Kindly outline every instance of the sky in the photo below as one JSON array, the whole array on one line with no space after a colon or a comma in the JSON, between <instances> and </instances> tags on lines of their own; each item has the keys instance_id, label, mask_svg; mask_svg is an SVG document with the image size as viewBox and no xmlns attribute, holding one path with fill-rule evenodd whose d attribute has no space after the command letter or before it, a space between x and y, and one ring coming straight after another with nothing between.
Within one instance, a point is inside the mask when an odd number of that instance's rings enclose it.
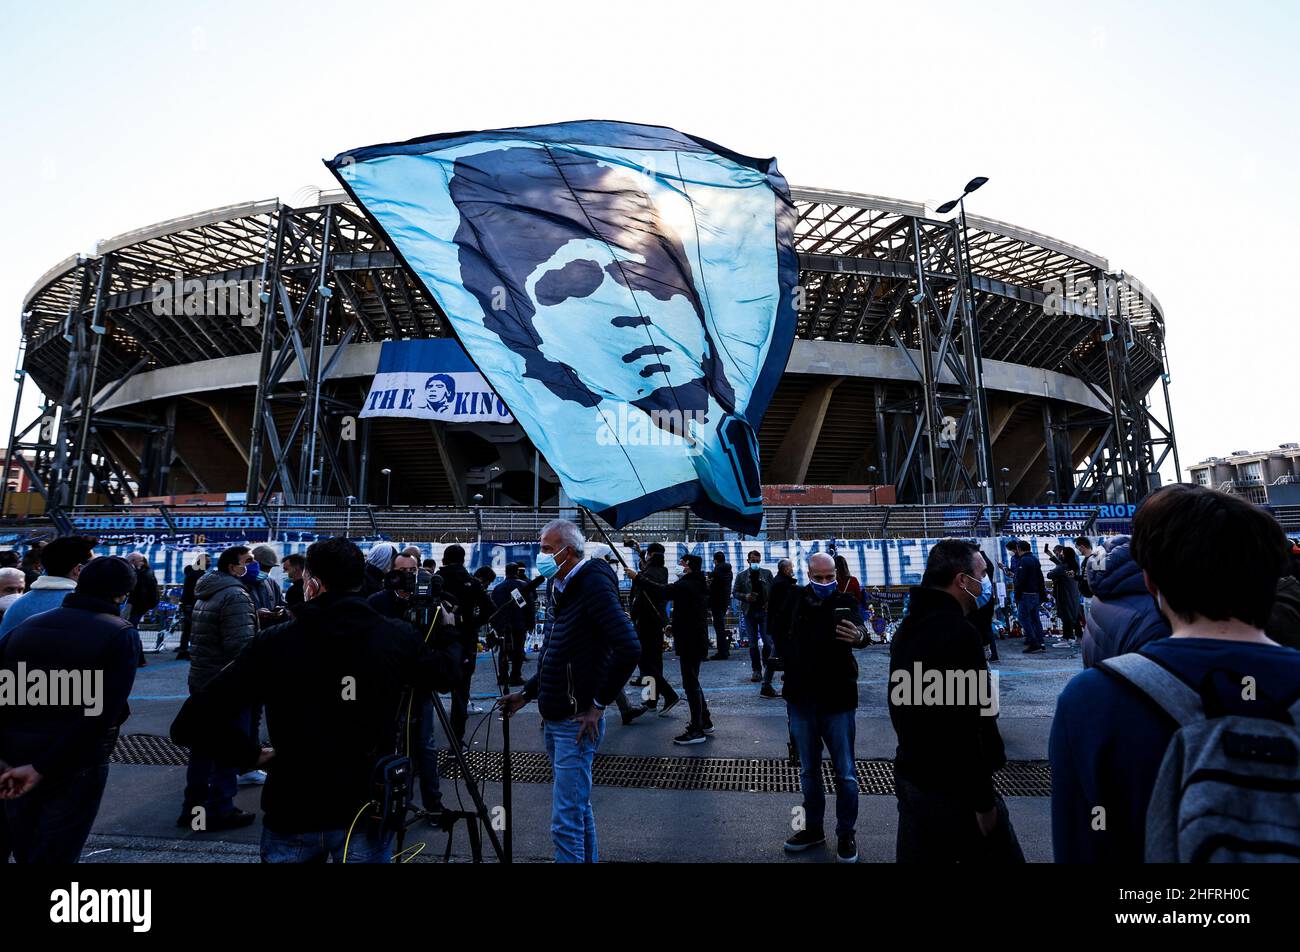
<instances>
[{"instance_id":1,"label":"sky","mask_svg":"<svg viewBox=\"0 0 1300 952\"><path fill-rule=\"evenodd\" d=\"M1182 464L1300 439L1294 394L1300 311L1292 286L1300 253L1300 165L1300 3L928 3L752 2L567 3L225 2L16 3L0 1L0 166L6 227L0 234L0 366L0 420L9 421L22 298L51 264L120 232L217 206L277 196L289 202L333 182L319 160L350 148L444 132L598 117L667 125L754 156L775 156L791 184L843 189L938 204L976 174L990 177L967 211L1051 235L1099 254L1148 285L1163 306L1167 324L1173 407ZM24 423L36 405L25 395Z\"/></svg>"}]
</instances>

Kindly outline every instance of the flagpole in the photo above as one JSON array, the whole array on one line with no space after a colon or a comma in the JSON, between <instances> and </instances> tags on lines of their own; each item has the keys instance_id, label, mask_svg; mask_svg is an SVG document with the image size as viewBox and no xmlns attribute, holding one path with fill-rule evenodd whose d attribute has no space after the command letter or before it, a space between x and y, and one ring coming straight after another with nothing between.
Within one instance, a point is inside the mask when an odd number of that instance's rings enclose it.
<instances>
[{"instance_id":1,"label":"flagpole","mask_svg":"<svg viewBox=\"0 0 1300 952\"><path fill-rule=\"evenodd\" d=\"M626 571L632 571L630 567L604 529L596 519L593 513L587 507L580 504L579 506L587 515L599 533L603 537L616 558Z\"/></svg>"}]
</instances>

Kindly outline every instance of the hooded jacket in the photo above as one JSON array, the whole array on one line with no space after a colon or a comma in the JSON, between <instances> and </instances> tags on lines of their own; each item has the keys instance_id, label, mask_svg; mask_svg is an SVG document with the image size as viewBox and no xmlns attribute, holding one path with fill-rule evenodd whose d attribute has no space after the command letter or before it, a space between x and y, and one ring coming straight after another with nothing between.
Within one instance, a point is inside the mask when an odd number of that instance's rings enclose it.
<instances>
[{"instance_id":1,"label":"hooded jacket","mask_svg":"<svg viewBox=\"0 0 1300 952\"><path fill-rule=\"evenodd\" d=\"M213 569L198 580L195 586L196 600L191 628L191 666L188 680L191 693L203 687L251 641L256 632L254 603L243 581L225 572Z\"/></svg>"},{"instance_id":2,"label":"hooded jacket","mask_svg":"<svg viewBox=\"0 0 1300 952\"><path fill-rule=\"evenodd\" d=\"M8 633L20 623L33 615L60 607L66 595L75 589L77 582L72 579L60 576L42 575L35 579L30 590L19 597L5 612L3 620L0 620L0 639L4 638Z\"/></svg>"},{"instance_id":3,"label":"hooded jacket","mask_svg":"<svg viewBox=\"0 0 1300 952\"><path fill-rule=\"evenodd\" d=\"M417 694L451 689L460 664L460 647L449 625L438 626L427 645L408 622L381 617L358 593L325 593L296 607L293 620L272 626L255 637L237 659L188 700L171 728L176 743L201 743L222 762L246 769L256 763L259 747L245 732L231 729L231 713L264 704L268 735L275 752L262 795L265 827L283 835L348 828L360 807L374 795L369 783L377 760L395 750L403 713L404 688L409 685ZM415 730L420 722L416 701Z\"/></svg>"},{"instance_id":4,"label":"hooded jacket","mask_svg":"<svg viewBox=\"0 0 1300 952\"><path fill-rule=\"evenodd\" d=\"M1128 537L1120 536L1113 539L1089 560L1087 574L1093 596L1082 643L1084 667L1092 667L1108 658L1136 651L1148 642L1170 636L1170 626L1157 609L1154 600L1146 588L1141 569L1131 557Z\"/></svg>"}]
</instances>

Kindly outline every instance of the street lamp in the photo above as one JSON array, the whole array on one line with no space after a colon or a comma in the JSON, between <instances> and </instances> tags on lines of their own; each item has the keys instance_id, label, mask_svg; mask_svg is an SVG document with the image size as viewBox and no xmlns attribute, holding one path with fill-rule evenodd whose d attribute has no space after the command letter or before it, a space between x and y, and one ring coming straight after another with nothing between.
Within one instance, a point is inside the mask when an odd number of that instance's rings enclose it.
<instances>
[{"instance_id":1,"label":"street lamp","mask_svg":"<svg viewBox=\"0 0 1300 952\"><path fill-rule=\"evenodd\" d=\"M936 211L940 214L947 214L955 208L960 208L961 255L965 277L963 293L968 304L967 309L970 357L967 371L973 372L975 395L975 408L980 434L977 451L981 478L984 482L986 499L991 505L993 492L990 476L992 465L992 453L988 430L989 426L986 397L983 381L982 352L978 323L975 313L974 287L970 261L967 224L964 207L964 198L984 185L989 179L984 176L977 176L968 181L960 196L939 206Z\"/></svg>"},{"instance_id":2,"label":"street lamp","mask_svg":"<svg viewBox=\"0 0 1300 952\"><path fill-rule=\"evenodd\" d=\"M1010 471L1008 467L1002 467L1000 471L1003 493L1003 505L1009 504L1009 475Z\"/></svg>"},{"instance_id":3,"label":"street lamp","mask_svg":"<svg viewBox=\"0 0 1300 952\"><path fill-rule=\"evenodd\" d=\"M872 496L872 505L878 504L877 491L876 475L878 471L876 466L870 464L867 468L867 473L872 486L871 490Z\"/></svg>"},{"instance_id":4,"label":"street lamp","mask_svg":"<svg viewBox=\"0 0 1300 952\"><path fill-rule=\"evenodd\" d=\"M383 468L380 473L386 478L386 509L391 509L391 478L392 470L389 468Z\"/></svg>"}]
</instances>

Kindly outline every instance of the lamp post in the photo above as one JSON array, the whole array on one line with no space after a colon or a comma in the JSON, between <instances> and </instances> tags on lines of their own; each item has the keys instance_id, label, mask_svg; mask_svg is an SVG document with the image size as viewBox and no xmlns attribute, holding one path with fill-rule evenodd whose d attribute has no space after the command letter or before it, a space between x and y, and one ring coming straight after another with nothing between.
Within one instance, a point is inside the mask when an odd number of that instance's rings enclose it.
<instances>
[{"instance_id":1,"label":"lamp post","mask_svg":"<svg viewBox=\"0 0 1300 952\"><path fill-rule=\"evenodd\" d=\"M974 288L970 262L967 225L963 199L987 183L988 177L978 176L969 180L958 198L944 203L935 210L940 214L947 214L955 208L959 209L961 261L964 272L961 293L966 302L968 358L968 369L973 379L974 393L974 407L979 429L979 438L977 446L977 467L987 503L993 505L992 457L986 395L983 382L982 351L978 323L975 312Z\"/></svg>"},{"instance_id":2,"label":"lamp post","mask_svg":"<svg viewBox=\"0 0 1300 952\"><path fill-rule=\"evenodd\" d=\"M1009 475L1010 471L1008 467L1002 467L999 472L1001 476L1003 495L1003 505L1009 505Z\"/></svg>"},{"instance_id":3,"label":"lamp post","mask_svg":"<svg viewBox=\"0 0 1300 952\"><path fill-rule=\"evenodd\" d=\"M386 509L391 509L391 478L392 470L386 467L381 470L381 474L386 478Z\"/></svg>"},{"instance_id":4,"label":"lamp post","mask_svg":"<svg viewBox=\"0 0 1300 952\"><path fill-rule=\"evenodd\" d=\"M871 483L872 505L878 504L876 476L878 471L877 467L870 464L867 468L867 474Z\"/></svg>"}]
</instances>

